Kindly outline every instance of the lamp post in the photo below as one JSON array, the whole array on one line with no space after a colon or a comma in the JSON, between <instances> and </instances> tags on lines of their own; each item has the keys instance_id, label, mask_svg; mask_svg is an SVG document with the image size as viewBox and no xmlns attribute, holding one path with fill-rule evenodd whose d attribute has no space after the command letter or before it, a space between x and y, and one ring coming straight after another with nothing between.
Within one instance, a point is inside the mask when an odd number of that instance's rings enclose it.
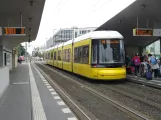
<instances>
[{"instance_id":1,"label":"lamp post","mask_svg":"<svg viewBox=\"0 0 161 120\"><path fill-rule=\"evenodd\" d=\"M56 41L55 36L55 32L54 31L58 29L53 29L53 46L55 43L55 39Z\"/></svg>"},{"instance_id":2,"label":"lamp post","mask_svg":"<svg viewBox=\"0 0 161 120\"><path fill-rule=\"evenodd\" d=\"M75 32L77 31L74 31L78 28L77 27L73 27L73 39L75 39L76 35L75 37Z\"/></svg>"},{"instance_id":3,"label":"lamp post","mask_svg":"<svg viewBox=\"0 0 161 120\"><path fill-rule=\"evenodd\" d=\"M75 38L75 28L73 28L73 41Z\"/></svg>"},{"instance_id":4,"label":"lamp post","mask_svg":"<svg viewBox=\"0 0 161 120\"><path fill-rule=\"evenodd\" d=\"M28 62L27 51L27 41L25 44L26 49L25 52L26 64Z\"/></svg>"}]
</instances>

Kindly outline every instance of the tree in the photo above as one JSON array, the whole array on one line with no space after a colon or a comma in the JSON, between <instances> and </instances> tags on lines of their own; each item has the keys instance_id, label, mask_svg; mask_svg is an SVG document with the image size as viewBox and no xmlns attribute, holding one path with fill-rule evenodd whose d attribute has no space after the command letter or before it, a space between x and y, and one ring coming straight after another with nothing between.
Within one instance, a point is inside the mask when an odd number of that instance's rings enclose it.
<instances>
[{"instance_id":1,"label":"tree","mask_svg":"<svg viewBox=\"0 0 161 120\"><path fill-rule=\"evenodd\" d=\"M24 56L25 54L25 50L24 45L23 47L20 43L17 47L18 52L18 56Z\"/></svg>"},{"instance_id":2,"label":"tree","mask_svg":"<svg viewBox=\"0 0 161 120\"><path fill-rule=\"evenodd\" d=\"M44 46L40 46L42 47L38 47L34 48L33 53L34 58L35 57L39 57L44 58Z\"/></svg>"},{"instance_id":3,"label":"tree","mask_svg":"<svg viewBox=\"0 0 161 120\"><path fill-rule=\"evenodd\" d=\"M43 57L43 56L41 52L38 52L38 57Z\"/></svg>"}]
</instances>

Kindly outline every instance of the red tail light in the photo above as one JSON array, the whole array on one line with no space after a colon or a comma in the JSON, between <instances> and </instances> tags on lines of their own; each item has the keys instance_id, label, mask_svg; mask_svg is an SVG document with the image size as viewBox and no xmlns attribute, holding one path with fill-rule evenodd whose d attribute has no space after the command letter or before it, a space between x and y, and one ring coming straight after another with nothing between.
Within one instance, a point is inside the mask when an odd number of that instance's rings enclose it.
<instances>
[{"instance_id":1,"label":"red tail light","mask_svg":"<svg viewBox=\"0 0 161 120\"><path fill-rule=\"evenodd\" d=\"M122 65L122 67L126 67L126 63L125 65Z\"/></svg>"},{"instance_id":2,"label":"red tail light","mask_svg":"<svg viewBox=\"0 0 161 120\"><path fill-rule=\"evenodd\" d=\"M97 68L97 65L92 65L93 68Z\"/></svg>"}]
</instances>

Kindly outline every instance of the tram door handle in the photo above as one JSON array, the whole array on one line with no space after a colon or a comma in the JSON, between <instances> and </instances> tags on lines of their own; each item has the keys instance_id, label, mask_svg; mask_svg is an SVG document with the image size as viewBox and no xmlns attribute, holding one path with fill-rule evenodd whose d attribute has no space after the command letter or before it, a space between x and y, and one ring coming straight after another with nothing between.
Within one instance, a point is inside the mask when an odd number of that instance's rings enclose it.
<instances>
[{"instance_id":1,"label":"tram door handle","mask_svg":"<svg viewBox=\"0 0 161 120\"><path fill-rule=\"evenodd\" d=\"M82 70L82 68L79 68L79 72L83 71Z\"/></svg>"},{"instance_id":2,"label":"tram door handle","mask_svg":"<svg viewBox=\"0 0 161 120\"><path fill-rule=\"evenodd\" d=\"M80 68L80 71L83 72L83 68Z\"/></svg>"}]
</instances>

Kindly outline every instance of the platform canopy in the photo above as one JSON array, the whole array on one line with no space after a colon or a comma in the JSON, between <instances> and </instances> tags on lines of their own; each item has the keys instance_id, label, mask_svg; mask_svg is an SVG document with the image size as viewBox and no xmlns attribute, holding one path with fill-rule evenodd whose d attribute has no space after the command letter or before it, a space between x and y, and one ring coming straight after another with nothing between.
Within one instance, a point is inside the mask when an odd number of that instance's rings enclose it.
<instances>
[{"instance_id":1,"label":"platform canopy","mask_svg":"<svg viewBox=\"0 0 161 120\"><path fill-rule=\"evenodd\" d=\"M9 49L11 49L14 47L15 47L22 42L26 42L30 40L31 41L35 40L37 35L41 19L44 6L45 2L45 0L1 0L0 9L0 27L2 27L2 32L4 32L4 27L25 27L25 31L26 35L24 36L3 36L5 35L0 36L0 44ZM22 12L22 16L20 15Z\"/></svg>"},{"instance_id":2,"label":"platform canopy","mask_svg":"<svg viewBox=\"0 0 161 120\"><path fill-rule=\"evenodd\" d=\"M118 31L124 36L125 44L131 46L145 46L153 42L159 38L159 36L156 37L152 36L133 36L133 29L136 28L137 28L137 19L138 21L138 28L150 28L155 29L153 28L161 29L161 0L136 0L136 1L109 20L96 29L97 30L116 30ZM107 14L105 15L108 15L108 11Z\"/></svg>"}]
</instances>

